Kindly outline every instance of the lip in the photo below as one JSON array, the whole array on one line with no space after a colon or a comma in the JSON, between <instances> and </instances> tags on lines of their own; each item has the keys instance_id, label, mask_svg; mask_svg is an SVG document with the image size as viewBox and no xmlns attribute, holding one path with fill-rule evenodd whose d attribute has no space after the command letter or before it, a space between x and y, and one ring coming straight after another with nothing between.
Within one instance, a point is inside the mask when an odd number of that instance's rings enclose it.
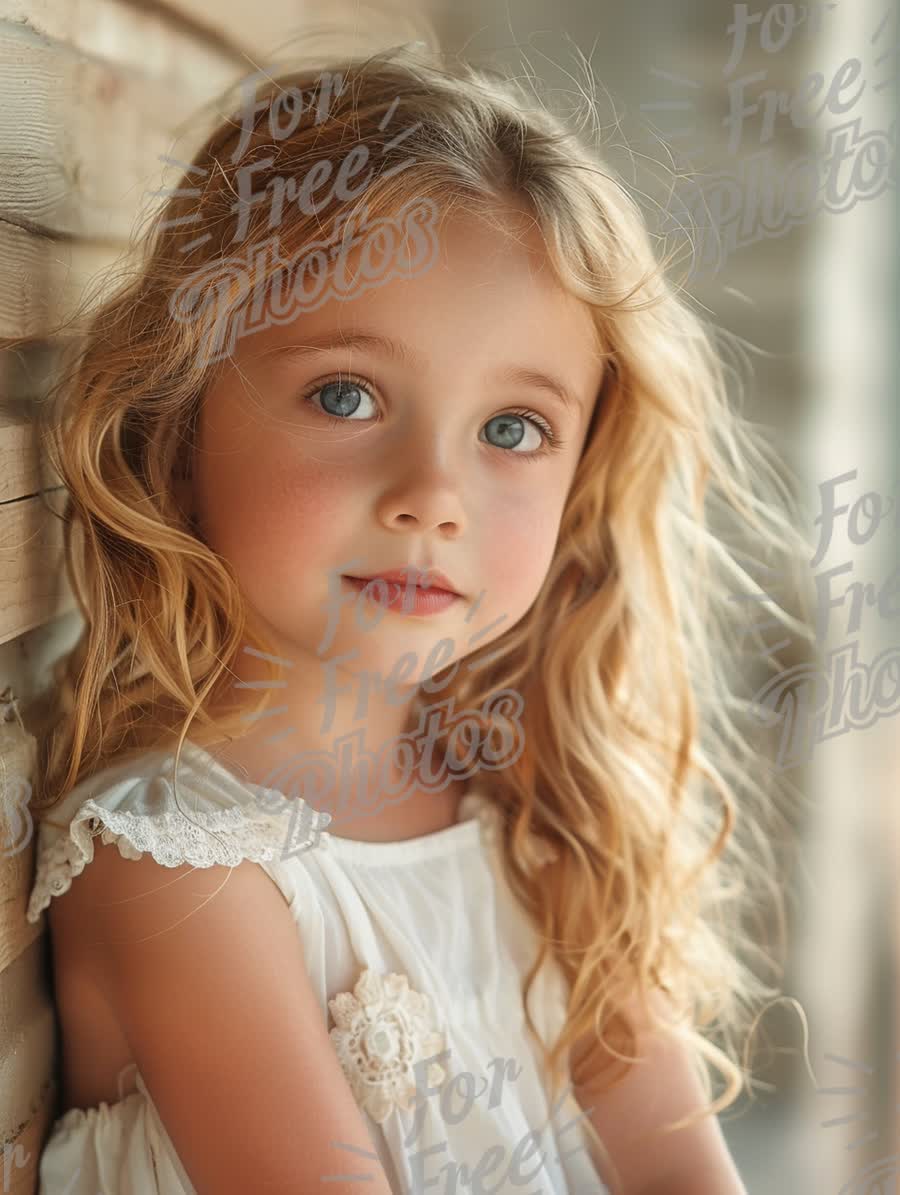
<instances>
[{"instance_id":1,"label":"lip","mask_svg":"<svg viewBox=\"0 0 900 1195\"><path fill-rule=\"evenodd\" d=\"M408 586L383 574L370 578L342 577L342 584L360 594L365 594L383 610L407 616L424 617L440 614L462 600L461 594L435 587ZM372 581L384 581L388 594L370 592L373 588Z\"/></svg>"},{"instance_id":2,"label":"lip","mask_svg":"<svg viewBox=\"0 0 900 1195\"><path fill-rule=\"evenodd\" d=\"M405 586L413 575L417 579L416 590L445 592L459 597L463 596L454 587L452 582L442 573L436 569L416 566L408 566L404 568L386 570L370 575L348 575L348 579L364 581L380 579ZM421 586L418 582L419 578L426 580L427 584Z\"/></svg>"}]
</instances>

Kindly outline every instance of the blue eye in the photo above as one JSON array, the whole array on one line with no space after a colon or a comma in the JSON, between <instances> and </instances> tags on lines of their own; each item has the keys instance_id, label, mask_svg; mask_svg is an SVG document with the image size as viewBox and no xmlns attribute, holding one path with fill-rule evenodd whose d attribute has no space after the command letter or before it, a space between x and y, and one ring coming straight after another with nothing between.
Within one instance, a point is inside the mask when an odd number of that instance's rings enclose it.
<instances>
[{"instance_id":1,"label":"blue eye","mask_svg":"<svg viewBox=\"0 0 900 1195\"><path fill-rule=\"evenodd\" d=\"M303 397L323 413L331 418L333 423L347 421L357 414L361 406L366 407L362 395L367 395L374 404L370 391L362 379L347 374L339 378L330 379L305 392ZM313 396L321 395L321 406L313 401ZM372 417L364 413L363 418Z\"/></svg>"},{"instance_id":2,"label":"blue eye","mask_svg":"<svg viewBox=\"0 0 900 1195\"><path fill-rule=\"evenodd\" d=\"M493 416L485 425L500 442L478 439L507 456L517 456L525 460L535 460L563 447L564 443L550 424L541 416L528 408ZM332 427L346 422L380 418L370 382L356 375L345 373L315 383L302 392L301 397L329 420ZM539 447L524 451L520 450L529 426L540 433L542 442ZM366 398L372 405L372 411L365 412Z\"/></svg>"},{"instance_id":3,"label":"blue eye","mask_svg":"<svg viewBox=\"0 0 900 1195\"><path fill-rule=\"evenodd\" d=\"M492 429L500 442L491 445L508 451L514 449L523 443L529 424L532 430L538 430L544 435L541 444L530 452L526 451L515 454L528 456L542 453L545 442L549 441L551 446L556 442L552 428L538 416L528 412L503 414L492 417L485 426L486 432Z\"/></svg>"}]
</instances>

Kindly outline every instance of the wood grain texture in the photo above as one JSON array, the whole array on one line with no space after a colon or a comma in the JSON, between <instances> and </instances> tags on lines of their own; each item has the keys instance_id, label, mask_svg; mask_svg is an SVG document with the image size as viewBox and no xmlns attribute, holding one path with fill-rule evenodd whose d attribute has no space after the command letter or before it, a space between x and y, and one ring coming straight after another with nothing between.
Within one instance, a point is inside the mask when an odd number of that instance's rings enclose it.
<instances>
[{"instance_id":1,"label":"wood grain texture","mask_svg":"<svg viewBox=\"0 0 900 1195\"><path fill-rule=\"evenodd\" d=\"M159 189L163 170L161 155L191 152L217 114L202 109L221 89L241 75L234 65L217 58L173 72L170 67L155 72L92 56L67 43L51 40L25 26L0 21L0 191L0 211L4 222L63 243L75 239L113 248L126 244L146 215L157 209L161 201L151 193ZM173 39L169 47L173 60L184 62ZM176 130L185 129L184 145L176 146Z\"/></svg>"},{"instance_id":2,"label":"wood grain texture","mask_svg":"<svg viewBox=\"0 0 900 1195\"><path fill-rule=\"evenodd\" d=\"M38 744L4 700L0 717L0 1094L0 1182L4 1191L30 1193L35 1190L40 1148L55 1112L57 1084L52 1074L56 1047L56 1024L47 971L48 945L45 917L33 926L24 917L33 882L36 845L35 828L28 806Z\"/></svg>"},{"instance_id":3,"label":"wood grain texture","mask_svg":"<svg viewBox=\"0 0 900 1195\"><path fill-rule=\"evenodd\" d=\"M64 573L62 522L52 511L59 513L62 506L60 491L51 491L43 497L32 497L0 506L0 644L66 612L75 602Z\"/></svg>"},{"instance_id":4,"label":"wood grain texture","mask_svg":"<svg viewBox=\"0 0 900 1195\"><path fill-rule=\"evenodd\" d=\"M246 55L207 13L205 21L200 21L176 4L158 4L150 0L2 0L2 19L11 24L21 24L51 39L65 42L93 56L136 68L158 76L182 77L194 67L196 74L205 71L217 61L229 60L242 68L246 67ZM173 44L181 53L172 55Z\"/></svg>"},{"instance_id":5,"label":"wood grain texture","mask_svg":"<svg viewBox=\"0 0 900 1195\"><path fill-rule=\"evenodd\" d=\"M7 415L0 412L0 505L34 495L44 486L59 486L60 479L47 460L42 457L39 450L38 429L35 422Z\"/></svg>"},{"instance_id":6,"label":"wood grain texture","mask_svg":"<svg viewBox=\"0 0 900 1195\"><path fill-rule=\"evenodd\" d=\"M15 720L0 722L0 976L20 956L41 932L42 926L26 922L25 913L34 869L35 829L29 807L30 787L36 761L36 740Z\"/></svg>"},{"instance_id":7,"label":"wood grain texture","mask_svg":"<svg viewBox=\"0 0 900 1195\"><path fill-rule=\"evenodd\" d=\"M164 200L157 192L172 186L179 170L163 161L163 157L189 158L218 117L217 96L250 70L221 49L180 34L144 13L134 13L125 5L86 0L70 5L41 3L25 19L24 4L16 1L0 20L0 338L39 337L53 333L72 314L91 280L93 293L111 277L104 272L125 254L129 244Z\"/></svg>"},{"instance_id":8,"label":"wood grain texture","mask_svg":"<svg viewBox=\"0 0 900 1195\"><path fill-rule=\"evenodd\" d=\"M58 1102L59 1085L57 1080L49 1078L42 1089L37 1109L26 1123L20 1129L9 1134L0 1146L0 1183L7 1181L5 1190L11 1195L35 1195L38 1189L38 1170L40 1154L52 1124Z\"/></svg>"}]
</instances>

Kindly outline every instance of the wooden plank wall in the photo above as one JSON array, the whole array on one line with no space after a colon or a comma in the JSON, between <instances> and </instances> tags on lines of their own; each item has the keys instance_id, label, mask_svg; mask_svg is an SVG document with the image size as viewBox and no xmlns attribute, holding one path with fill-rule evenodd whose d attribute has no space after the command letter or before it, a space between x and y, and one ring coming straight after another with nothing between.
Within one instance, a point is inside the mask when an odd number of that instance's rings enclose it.
<instances>
[{"instance_id":1,"label":"wooden plank wall","mask_svg":"<svg viewBox=\"0 0 900 1195\"><path fill-rule=\"evenodd\" d=\"M0 1191L35 1195L40 1151L59 1109L59 1044L48 969L50 958L46 916L34 927L23 916L33 877L34 843L26 801L36 744L17 714L47 683L41 668L78 635L80 617L62 574L60 523L53 515L65 493L59 486L38 494L54 481L38 457L33 417L56 348L49 329L71 313L88 280L123 252L139 216L153 205L147 194L163 185L160 155L171 153L176 132L189 116L237 79L279 56L301 14L301 0L0 0ZM2 344L20 336L28 340L13 352Z\"/></svg>"}]
</instances>

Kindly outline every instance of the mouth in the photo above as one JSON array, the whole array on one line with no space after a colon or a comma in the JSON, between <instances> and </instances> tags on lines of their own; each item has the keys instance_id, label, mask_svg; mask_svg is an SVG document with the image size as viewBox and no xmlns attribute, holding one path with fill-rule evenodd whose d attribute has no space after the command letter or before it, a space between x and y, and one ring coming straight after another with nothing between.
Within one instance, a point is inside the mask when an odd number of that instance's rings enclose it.
<instances>
[{"instance_id":1,"label":"mouth","mask_svg":"<svg viewBox=\"0 0 900 1195\"><path fill-rule=\"evenodd\" d=\"M417 618L439 615L465 600L456 591L431 583L432 577L426 577L427 586L412 583L422 578L422 574L417 572L411 575L405 573L400 580L389 574L380 574L370 577L343 576L343 584L361 594L381 608L394 614ZM375 585L378 580L386 582L383 586ZM442 584L449 584L445 578L441 578Z\"/></svg>"},{"instance_id":2,"label":"mouth","mask_svg":"<svg viewBox=\"0 0 900 1195\"><path fill-rule=\"evenodd\" d=\"M380 580L392 585L397 585L416 593L441 593L456 597L463 597L453 586L449 579L434 569L413 569L411 570L391 570L369 576L360 576L346 575L346 579L363 584Z\"/></svg>"}]
</instances>

